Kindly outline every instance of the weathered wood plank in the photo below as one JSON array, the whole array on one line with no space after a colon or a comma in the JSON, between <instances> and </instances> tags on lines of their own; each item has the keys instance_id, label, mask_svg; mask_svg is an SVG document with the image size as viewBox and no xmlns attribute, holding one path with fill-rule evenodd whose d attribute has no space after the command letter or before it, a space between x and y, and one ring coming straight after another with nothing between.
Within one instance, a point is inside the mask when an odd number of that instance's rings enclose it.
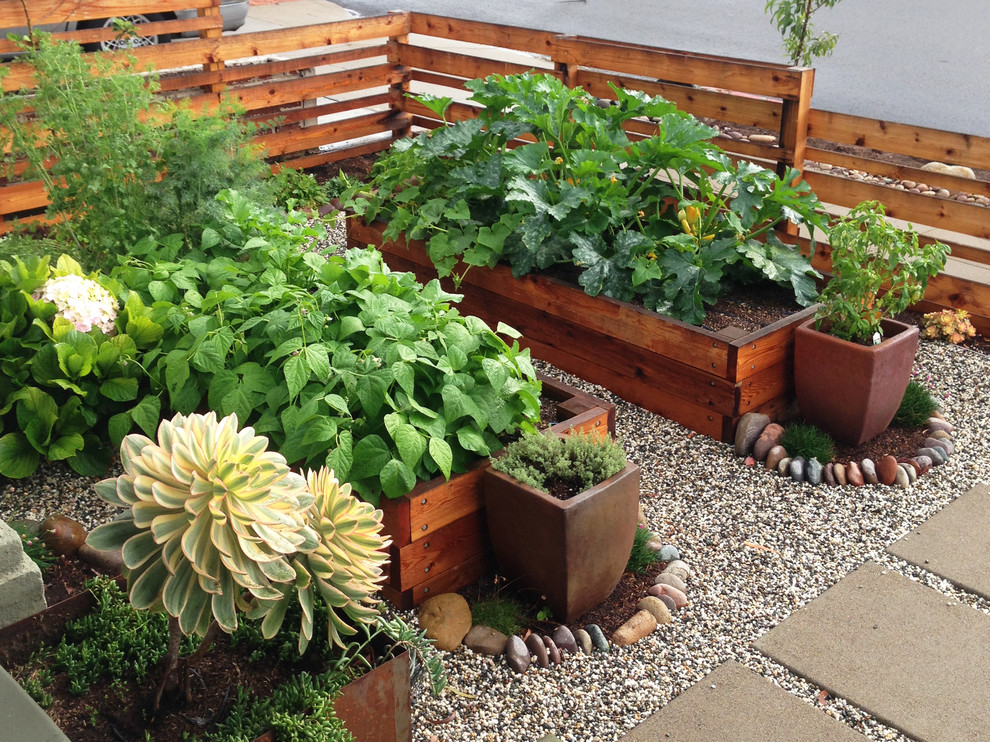
<instances>
[{"instance_id":1,"label":"weathered wood plank","mask_svg":"<svg viewBox=\"0 0 990 742\"><path fill-rule=\"evenodd\" d=\"M445 17L421 13L410 13L410 33L458 40L463 42L529 52L537 54L549 54L557 35L555 31L538 30Z\"/></svg>"},{"instance_id":2,"label":"weathered wood plank","mask_svg":"<svg viewBox=\"0 0 990 742\"><path fill-rule=\"evenodd\" d=\"M908 155L924 159L964 165L982 169L990 169L990 138L983 137L885 121L820 110L812 109L809 115L808 137L867 147L882 151Z\"/></svg>"},{"instance_id":3,"label":"weathered wood plank","mask_svg":"<svg viewBox=\"0 0 990 742\"><path fill-rule=\"evenodd\" d=\"M153 2L146 0L90 0L68 3L63 0L30 0L27 12L33 25L64 23L67 20L91 20L142 13L158 13L178 10L208 8L219 8L221 0L157 0ZM21 3L13 0L0 1L0 28L18 27L27 25L25 10Z\"/></svg>"},{"instance_id":4,"label":"weathered wood plank","mask_svg":"<svg viewBox=\"0 0 990 742\"><path fill-rule=\"evenodd\" d=\"M473 583L494 567L494 560L490 551L484 551L459 565L438 574L408 590L400 591L388 584L382 585L382 593L389 602L403 610L411 609L433 595L458 590Z\"/></svg>"},{"instance_id":5,"label":"weathered wood plank","mask_svg":"<svg viewBox=\"0 0 990 742\"><path fill-rule=\"evenodd\" d=\"M940 228L983 238L990 238L990 220L985 207L941 198L927 197L873 184L818 172L808 171L805 179L815 193L823 202L852 207L864 200L878 200L886 204L888 216L917 224Z\"/></svg>"},{"instance_id":6,"label":"weathered wood plank","mask_svg":"<svg viewBox=\"0 0 990 742\"><path fill-rule=\"evenodd\" d=\"M390 138L354 146L343 146L328 152L307 155L300 157L280 160L280 164L284 166L306 169L340 161L352 157L356 157L380 151L389 147L391 143Z\"/></svg>"},{"instance_id":7,"label":"weathered wood plank","mask_svg":"<svg viewBox=\"0 0 990 742\"><path fill-rule=\"evenodd\" d=\"M743 381L785 361L793 354L794 324L814 315L815 308L810 307L799 311L770 325L731 342L729 356L730 379L734 381Z\"/></svg>"},{"instance_id":8,"label":"weathered wood plank","mask_svg":"<svg viewBox=\"0 0 990 742\"><path fill-rule=\"evenodd\" d=\"M384 87L401 78L401 73L387 65L383 64L319 75L312 75L276 82L263 81L259 84L225 90L223 94L226 98L234 100L247 111L291 105L320 97ZM209 108L219 104L221 94L210 93L189 97L186 102L195 109Z\"/></svg>"},{"instance_id":9,"label":"weathered wood plank","mask_svg":"<svg viewBox=\"0 0 990 742\"><path fill-rule=\"evenodd\" d=\"M393 564L399 565L397 570L390 569L389 584L400 591L410 589L428 580L434 575L458 567L489 548L488 534L483 508L479 508L440 528L426 537L396 549ZM477 492L482 493L480 485Z\"/></svg>"},{"instance_id":10,"label":"weathered wood plank","mask_svg":"<svg viewBox=\"0 0 990 742\"><path fill-rule=\"evenodd\" d=\"M218 82L229 84L252 81L273 76L304 72L313 73L314 68L382 57L383 59L390 44L365 46L337 51L274 61L267 57L261 57L246 64L230 66L215 72L184 72L180 74L165 73L159 78L162 92L190 89Z\"/></svg>"},{"instance_id":11,"label":"weathered wood plank","mask_svg":"<svg viewBox=\"0 0 990 742\"><path fill-rule=\"evenodd\" d=\"M462 54L431 49L424 47L402 44L398 48L398 63L410 68L427 70L434 73L449 75L461 75L469 79L486 77L491 74L511 75L524 73L530 70L531 66L518 64L502 60L470 56Z\"/></svg>"},{"instance_id":12,"label":"weathered wood plank","mask_svg":"<svg viewBox=\"0 0 990 742\"><path fill-rule=\"evenodd\" d=\"M724 422L727 418L703 407L673 396L663 394L662 390L618 374L611 368L579 359L554 347L529 338L528 344L534 356L545 360L558 367L580 375L586 379L610 389L627 401L658 413L690 429L719 440L729 440L723 437Z\"/></svg>"},{"instance_id":13,"label":"weathered wood plank","mask_svg":"<svg viewBox=\"0 0 990 742\"><path fill-rule=\"evenodd\" d=\"M403 114L396 115L388 111L380 113L374 113L341 121L261 135L254 139L266 148L268 156L274 157L305 150L323 145L400 129L406 125L407 116Z\"/></svg>"},{"instance_id":14,"label":"weathered wood plank","mask_svg":"<svg viewBox=\"0 0 990 742\"><path fill-rule=\"evenodd\" d=\"M949 175L923 170L919 167L913 167L885 162L874 158L857 156L809 146L806 151L806 158L811 161L830 164L839 167L867 172L871 174L922 183L935 187L990 197L990 182Z\"/></svg>"},{"instance_id":15,"label":"weathered wood plank","mask_svg":"<svg viewBox=\"0 0 990 742\"><path fill-rule=\"evenodd\" d=\"M608 86L608 81L628 90L640 90L654 96L658 95L674 103L680 108L697 116L731 122L744 126L753 126L780 131L782 102L778 99L764 99L738 95L687 85L640 79L614 73L579 69L576 80L578 85L596 97L614 99L614 93Z\"/></svg>"},{"instance_id":16,"label":"weathered wood plank","mask_svg":"<svg viewBox=\"0 0 990 742\"><path fill-rule=\"evenodd\" d=\"M732 59L576 37L561 37L556 40L551 56L557 62L608 70L650 78L754 94L796 99L801 95L802 75L800 68L745 62Z\"/></svg>"}]
</instances>

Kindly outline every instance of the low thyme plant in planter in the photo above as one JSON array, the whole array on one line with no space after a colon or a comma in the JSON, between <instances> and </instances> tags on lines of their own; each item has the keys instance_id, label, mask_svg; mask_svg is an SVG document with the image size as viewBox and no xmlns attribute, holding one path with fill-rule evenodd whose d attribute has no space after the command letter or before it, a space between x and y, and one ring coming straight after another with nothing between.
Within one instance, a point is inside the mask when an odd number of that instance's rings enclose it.
<instances>
[{"instance_id":1,"label":"low thyme plant in planter","mask_svg":"<svg viewBox=\"0 0 990 742\"><path fill-rule=\"evenodd\" d=\"M895 415L909 381L918 342L919 328L895 321L891 317L923 298L929 280L945 267L950 248L938 241L923 245L912 227L899 228L887 221L885 208L878 202L863 202L829 228L833 275L820 294L821 305L814 318L797 327L795 337L795 381L797 397L803 418L841 440L858 446L886 429Z\"/></svg>"},{"instance_id":2,"label":"low thyme plant in planter","mask_svg":"<svg viewBox=\"0 0 990 742\"><path fill-rule=\"evenodd\" d=\"M564 437L537 433L525 435L508 445L484 473L485 504L489 532L499 570L519 586L537 591L557 619L566 622L575 620L609 596L619 582L629 557L637 527L640 469L627 461L621 445L607 435L572 433Z\"/></svg>"}]
</instances>

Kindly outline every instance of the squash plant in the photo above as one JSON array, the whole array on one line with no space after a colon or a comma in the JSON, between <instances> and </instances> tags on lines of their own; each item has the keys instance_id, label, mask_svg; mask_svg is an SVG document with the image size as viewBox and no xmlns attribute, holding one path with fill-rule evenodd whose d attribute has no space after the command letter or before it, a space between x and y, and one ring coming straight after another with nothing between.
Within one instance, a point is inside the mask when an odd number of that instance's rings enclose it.
<instances>
[{"instance_id":1,"label":"squash plant","mask_svg":"<svg viewBox=\"0 0 990 742\"><path fill-rule=\"evenodd\" d=\"M466 83L480 109L478 115L399 142L377 161L368 184L352 183L343 195L346 206L367 220L387 219L386 237L422 239L441 276L452 274L459 262L466 267L507 262L517 276L559 264L575 265L586 293L642 302L646 307L698 325L729 280L767 279L792 288L797 301L805 306L814 300L816 272L799 252L781 242L773 228L784 221L823 226L817 200L792 168L781 176L748 162L735 163L710 140L717 132L664 99L612 86L615 102L596 100L580 88L569 88L551 75L530 73L506 77L496 75ZM624 128L631 119L654 121L660 131L652 137L632 139ZM443 117L451 100L423 95L418 99Z\"/></svg>"},{"instance_id":2,"label":"squash plant","mask_svg":"<svg viewBox=\"0 0 990 742\"><path fill-rule=\"evenodd\" d=\"M140 362L142 350L156 345L164 330L147 317L147 309L136 294L122 307L115 310L117 286L107 278L94 273L85 278L78 263L64 255L51 267L48 257L0 261L0 424L0 474L17 479L33 474L41 460L64 460L77 472L87 475L100 475L109 463L109 452L101 441L109 438L116 447L134 425L151 434L160 420L160 400L153 394ZM72 289L64 292L62 309L45 298L45 287L66 277L74 277ZM101 292L109 305L102 308L101 326L93 326L85 313L94 311L84 292L88 290Z\"/></svg>"},{"instance_id":3,"label":"squash plant","mask_svg":"<svg viewBox=\"0 0 990 742\"><path fill-rule=\"evenodd\" d=\"M162 343L144 355L145 368L162 391L166 407L185 415L205 407L224 415L233 413L264 436L292 463L330 467L363 497L376 503L381 493L393 498L409 492L417 481L464 470L472 461L500 447L499 435L532 425L539 413L539 386L527 352L502 338L519 336L504 325L496 333L476 317L460 315L452 305L459 297L442 291L437 280L422 287L411 273L391 273L375 250L350 251L344 256L326 257L303 249L319 233L299 214L277 217L232 191L220 195L227 212L221 227L204 230L199 246L187 252L180 237L142 240L115 276L150 307L152 319L165 328Z\"/></svg>"}]
</instances>

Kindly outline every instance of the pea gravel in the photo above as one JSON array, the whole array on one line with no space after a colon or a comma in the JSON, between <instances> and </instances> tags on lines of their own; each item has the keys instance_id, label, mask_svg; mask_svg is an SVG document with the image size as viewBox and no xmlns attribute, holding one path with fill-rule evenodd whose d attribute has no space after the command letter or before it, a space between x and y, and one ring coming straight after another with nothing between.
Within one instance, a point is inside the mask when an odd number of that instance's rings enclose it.
<instances>
[{"instance_id":1,"label":"pea gravel","mask_svg":"<svg viewBox=\"0 0 990 742\"><path fill-rule=\"evenodd\" d=\"M643 502L651 529L677 548L695 573L688 583L690 606L675 614L675 621L632 646L589 657L567 655L564 665L516 675L500 660L462 649L444 656L450 684L438 699L419 692L414 702L414 739L426 742L539 740L549 733L571 742L612 742L726 660L733 659L874 740L907 740L842 698L822 697L820 689L752 649L751 643L869 558L990 615L990 602L961 591L935 575L889 555L883 550L978 482L986 482L990 450L990 356L960 347L923 342L916 361L923 378L930 374L946 417L956 425L957 454L906 490L877 486L816 488L742 465L730 446L690 432L684 427L625 402L603 389L539 363L541 370L618 404L617 427L629 457L643 468ZM47 466L29 480L3 483L0 518L40 517L62 511L92 527L110 515L92 491L93 480L76 477L65 467Z\"/></svg>"}]
</instances>

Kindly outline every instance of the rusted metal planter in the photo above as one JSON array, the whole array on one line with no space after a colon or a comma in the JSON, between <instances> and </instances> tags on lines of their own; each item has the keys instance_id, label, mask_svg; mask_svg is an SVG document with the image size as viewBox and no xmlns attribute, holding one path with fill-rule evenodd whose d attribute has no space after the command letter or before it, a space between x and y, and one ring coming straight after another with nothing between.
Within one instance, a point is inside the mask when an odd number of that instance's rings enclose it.
<instances>
[{"instance_id":1,"label":"rusted metal planter","mask_svg":"<svg viewBox=\"0 0 990 742\"><path fill-rule=\"evenodd\" d=\"M627 400L723 442L733 441L737 421L745 412L760 411L774 417L785 410L793 398L793 343L795 326L812 315L814 308L805 309L753 333L732 326L716 333L652 312L642 307L602 296L590 297L580 288L553 277L533 273L516 279L506 265L491 268L471 267L456 291L465 297L458 308L492 323L503 320L524 334L520 342L531 349L535 356L607 388ZM393 269L414 272L422 282L437 276L421 241L390 241L383 238L384 223L365 224L355 218L347 219L349 246L376 245Z\"/></svg>"},{"instance_id":2,"label":"rusted metal planter","mask_svg":"<svg viewBox=\"0 0 990 742\"><path fill-rule=\"evenodd\" d=\"M887 429L897 411L909 381L919 339L919 328L892 320L882 320L885 340L872 347L844 340L816 329L812 318L797 326L795 338L795 382L799 408L806 421L824 429L837 439L857 446Z\"/></svg>"},{"instance_id":3,"label":"rusted metal planter","mask_svg":"<svg viewBox=\"0 0 990 742\"><path fill-rule=\"evenodd\" d=\"M492 468L485 470L484 483L488 528L499 569L516 587L534 589L553 613L554 619L565 623L574 621L607 598L618 584L628 560L637 527L640 468L629 462L622 471L601 483L567 500L560 500Z\"/></svg>"},{"instance_id":4,"label":"rusted metal planter","mask_svg":"<svg viewBox=\"0 0 990 742\"><path fill-rule=\"evenodd\" d=\"M418 484L408 495L394 499L382 499L383 529L392 539L387 579L382 588L383 596L399 608L409 609L435 594L457 590L474 582L494 566L485 520L482 475L489 465L484 457L470 471L452 476L449 482L442 477ZM615 406L544 375L540 375L544 395L556 401L559 422L551 428L555 432L562 435L571 429L584 431L605 430L615 435Z\"/></svg>"}]
</instances>

